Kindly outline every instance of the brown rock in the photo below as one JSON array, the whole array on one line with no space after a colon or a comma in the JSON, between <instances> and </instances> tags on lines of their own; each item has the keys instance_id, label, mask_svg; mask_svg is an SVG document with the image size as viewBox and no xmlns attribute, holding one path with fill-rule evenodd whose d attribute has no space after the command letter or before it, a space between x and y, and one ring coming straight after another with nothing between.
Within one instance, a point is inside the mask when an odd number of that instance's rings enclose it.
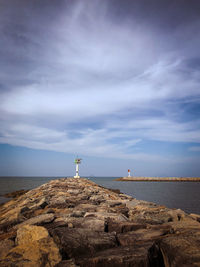
<instances>
[{"instance_id":1,"label":"brown rock","mask_svg":"<svg viewBox=\"0 0 200 267\"><path fill-rule=\"evenodd\" d=\"M0 206L0 249L1 257L0 266L18 267L64 266L72 267L77 266L104 266L124 266L172 267L193 266L200 266L199 261L200 227L198 215L189 215L178 209L171 209L144 201L137 200L121 193L117 194L86 179L69 179L54 180L28 192L27 193ZM37 225L44 225L43 228Z\"/></svg>"},{"instance_id":2,"label":"brown rock","mask_svg":"<svg viewBox=\"0 0 200 267\"><path fill-rule=\"evenodd\" d=\"M26 190L22 189L22 190L15 191L10 193L5 194L4 197L11 198L16 198L24 194L30 190Z\"/></svg>"},{"instance_id":3,"label":"brown rock","mask_svg":"<svg viewBox=\"0 0 200 267\"><path fill-rule=\"evenodd\" d=\"M129 217L131 221L134 221L140 223L157 224L161 224L173 221L173 215L167 212L168 210L162 207L156 206L155 207L139 205L134 207L134 209L129 211Z\"/></svg>"},{"instance_id":4,"label":"brown rock","mask_svg":"<svg viewBox=\"0 0 200 267\"><path fill-rule=\"evenodd\" d=\"M113 213L103 212L96 212L94 213L90 212L86 212L84 216L85 217L92 217L100 219L100 220L111 219L115 221L121 222L129 220L128 219L128 218L122 214Z\"/></svg>"},{"instance_id":5,"label":"brown rock","mask_svg":"<svg viewBox=\"0 0 200 267\"><path fill-rule=\"evenodd\" d=\"M55 267L78 267L80 266L76 265L73 259L69 259L71 260L64 260L57 264Z\"/></svg>"},{"instance_id":6,"label":"brown rock","mask_svg":"<svg viewBox=\"0 0 200 267\"><path fill-rule=\"evenodd\" d=\"M117 246L116 239L115 235L111 233L98 232L87 229L75 228L60 227L51 231L50 231L53 238L56 243L59 247L62 252L63 257L69 258L74 257L79 257L83 255L93 255L95 252Z\"/></svg>"},{"instance_id":7,"label":"brown rock","mask_svg":"<svg viewBox=\"0 0 200 267\"><path fill-rule=\"evenodd\" d=\"M77 259L76 263L82 267L105 267L109 266L114 267L128 267L132 266L141 267L148 267L150 266L149 261L150 260L149 251L152 245L147 243L142 246L121 247L114 248L106 250L97 253L93 256L94 257ZM164 266L162 265L156 265L157 263L160 264L156 256L155 258L153 267L160 266Z\"/></svg>"},{"instance_id":8,"label":"brown rock","mask_svg":"<svg viewBox=\"0 0 200 267\"><path fill-rule=\"evenodd\" d=\"M160 229L162 230L156 229L139 229L139 230L128 232L120 234L117 234L117 238L120 245L123 246L130 246L139 243L143 242L144 243L148 241L153 243L156 240L160 239L163 235L167 234L166 230Z\"/></svg>"},{"instance_id":9,"label":"brown rock","mask_svg":"<svg viewBox=\"0 0 200 267\"><path fill-rule=\"evenodd\" d=\"M11 249L7 255L3 259L0 263L3 264L0 266L17 266L21 267L32 266L44 266L48 267L56 265L57 263L61 261L61 256L60 256L58 247L55 244L45 228L38 226L31 226L27 225L20 228L17 232L17 236L16 240L17 246Z\"/></svg>"},{"instance_id":10,"label":"brown rock","mask_svg":"<svg viewBox=\"0 0 200 267\"><path fill-rule=\"evenodd\" d=\"M46 223L52 222L54 220L55 216L53 213L48 213L46 214L42 214L38 216L34 217L31 218L13 227L17 229L18 229L23 226L26 225L42 225Z\"/></svg>"},{"instance_id":11,"label":"brown rock","mask_svg":"<svg viewBox=\"0 0 200 267\"><path fill-rule=\"evenodd\" d=\"M164 238L161 239L157 244L161 251L163 256L165 266L168 267L180 267L196 266L194 267L200 266L200 251L199 247L200 243L200 230L199 232L195 231L188 231L187 233L168 236Z\"/></svg>"},{"instance_id":12,"label":"brown rock","mask_svg":"<svg viewBox=\"0 0 200 267\"><path fill-rule=\"evenodd\" d=\"M4 258L8 253L11 248L14 247L14 241L7 239L0 241L0 259Z\"/></svg>"},{"instance_id":13,"label":"brown rock","mask_svg":"<svg viewBox=\"0 0 200 267\"><path fill-rule=\"evenodd\" d=\"M190 216L197 221L200 222L200 215L191 213Z\"/></svg>"},{"instance_id":14,"label":"brown rock","mask_svg":"<svg viewBox=\"0 0 200 267\"><path fill-rule=\"evenodd\" d=\"M110 219L110 220L107 221L107 231L110 232L122 233L131 231L135 231L135 230L147 228L147 226L146 224L142 224L130 222L129 221L125 222L117 222Z\"/></svg>"}]
</instances>

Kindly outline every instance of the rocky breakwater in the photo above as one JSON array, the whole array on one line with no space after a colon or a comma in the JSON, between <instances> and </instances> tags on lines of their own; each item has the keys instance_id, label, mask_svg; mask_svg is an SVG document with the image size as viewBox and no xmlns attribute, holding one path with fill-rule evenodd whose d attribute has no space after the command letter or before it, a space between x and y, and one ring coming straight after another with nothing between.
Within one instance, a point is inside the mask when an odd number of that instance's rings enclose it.
<instances>
[{"instance_id":1,"label":"rocky breakwater","mask_svg":"<svg viewBox=\"0 0 200 267\"><path fill-rule=\"evenodd\" d=\"M130 177L125 177L117 178L114 180L119 181L146 181L153 182L151 181L162 182L200 182L200 177L141 177L134 176Z\"/></svg>"},{"instance_id":2,"label":"rocky breakwater","mask_svg":"<svg viewBox=\"0 0 200 267\"><path fill-rule=\"evenodd\" d=\"M65 179L54 180L28 192L0 206L0 266L44 266L71 267L79 266L83 267L130 266L149 266L153 267L164 266L200 266L200 215L188 215L181 210L171 209L151 203L137 200L129 196L106 189L86 179L79 179L69 178Z\"/></svg>"}]
</instances>

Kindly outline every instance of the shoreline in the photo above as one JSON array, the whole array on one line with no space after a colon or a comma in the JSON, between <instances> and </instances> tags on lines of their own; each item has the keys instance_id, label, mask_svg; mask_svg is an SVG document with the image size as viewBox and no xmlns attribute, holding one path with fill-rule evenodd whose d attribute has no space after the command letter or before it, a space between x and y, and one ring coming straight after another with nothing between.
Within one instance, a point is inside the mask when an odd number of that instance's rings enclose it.
<instances>
[{"instance_id":1,"label":"shoreline","mask_svg":"<svg viewBox=\"0 0 200 267\"><path fill-rule=\"evenodd\" d=\"M200 182L200 177L139 177L133 176L131 177L126 177L116 178L115 181L140 181L157 182Z\"/></svg>"},{"instance_id":2,"label":"shoreline","mask_svg":"<svg viewBox=\"0 0 200 267\"><path fill-rule=\"evenodd\" d=\"M158 205L154 203L136 199L119 191L102 187L90 180L82 178L62 178L57 180L53 180L36 188L22 194L11 194L16 197L0 206L0 266L21 266L26 267L27 261L31 266L84 267L115 266L119 267L138 266L158 267L168 266L181 267L187 262L188 266L200 266L200 253L199 249L200 237L200 214L188 214L179 209L170 209L162 205Z\"/></svg>"}]
</instances>

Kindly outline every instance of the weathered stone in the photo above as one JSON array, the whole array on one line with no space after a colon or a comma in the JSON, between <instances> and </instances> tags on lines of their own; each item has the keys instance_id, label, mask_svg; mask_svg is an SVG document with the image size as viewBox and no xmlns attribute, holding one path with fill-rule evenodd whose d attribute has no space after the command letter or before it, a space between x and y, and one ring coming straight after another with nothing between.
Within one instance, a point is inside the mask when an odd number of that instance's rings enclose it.
<instances>
[{"instance_id":1,"label":"weathered stone","mask_svg":"<svg viewBox=\"0 0 200 267\"><path fill-rule=\"evenodd\" d=\"M30 190L26 190L22 189L23 190L19 190L9 193L5 194L4 197L11 198L16 198L24 194Z\"/></svg>"},{"instance_id":2,"label":"weathered stone","mask_svg":"<svg viewBox=\"0 0 200 267\"><path fill-rule=\"evenodd\" d=\"M64 260L57 264L55 267L78 267L80 266L76 265L73 259L69 259L71 260Z\"/></svg>"},{"instance_id":3,"label":"weathered stone","mask_svg":"<svg viewBox=\"0 0 200 267\"><path fill-rule=\"evenodd\" d=\"M9 239L5 239L5 240L0 241L0 259L5 258L5 257L8 253L11 248L14 247L14 241L13 241Z\"/></svg>"},{"instance_id":4,"label":"weathered stone","mask_svg":"<svg viewBox=\"0 0 200 267\"><path fill-rule=\"evenodd\" d=\"M47 205L46 198L42 197L44 198L42 198L37 202L33 202L29 207L29 209L34 209L43 208Z\"/></svg>"},{"instance_id":5,"label":"weathered stone","mask_svg":"<svg viewBox=\"0 0 200 267\"><path fill-rule=\"evenodd\" d=\"M153 245L148 243L141 246L121 247L114 248L106 250L96 253L93 257L77 259L76 263L82 267L104 267L108 266L117 267L128 267L133 266L144 267L148 267L150 266L149 261L150 259L149 254L149 250L151 247ZM164 265L151 265L154 267L158 266L162 267ZM153 261L156 262L156 260Z\"/></svg>"},{"instance_id":6,"label":"weathered stone","mask_svg":"<svg viewBox=\"0 0 200 267\"><path fill-rule=\"evenodd\" d=\"M49 226L47 226L48 229L53 228L51 229L61 226L67 226L71 228L78 228L91 229L94 231L104 231L105 229L105 220L98 219L93 217L84 217L86 218L80 217L69 217L63 218L63 217L61 218L57 218L53 223L51 227L51 223ZM56 225L56 227L52 226L55 225Z\"/></svg>"},{"instance_id":7,"label":"weathered stone","mask_svg":"<svg viewBox=\"0 0 200 267\"><path fill-rule=\"evenodd\" d=\"M67 266L71 267L78 266L82 267L131 266L165 267L200 266L199 259L200 230L199 215L189 215L178 209L170 209L145 201L136 200L129 196L122 194L118 194L85 179L76 179L71 178L65 179L53 180L16 198L0 206L0 251L1 255L0 266L17 267Z\"/></svg>"},{"instance_id":8,"label":"weathered stone","mask_svg":"<svg viewBox=\"0 0 200 267\"><path fill-rule=\"evenodd\" d=\"M167 212L168 210L164 208L157 206L153 207L149 206L138 205L129 211L129 217L131 221L140 223L157 224L161 224L173 221L173 216Z\"/></svg>"},{"instance_id":9,"label":"weathered stone","mask_svg":"<svg viewBox=\"0 0 200 267\"><path fill-rule=\"evenodd\" d=\"M129 220L128 219L128 218L122 214L112 213L103 212L99 212L91 213L93 212L89 212L85 213L84 217L93 217L97 218L101 220L104 220L109 218L114 220L115 221L121 222Z\"/></svg>"},{"instance_id":10,"label":"weathered stone","mask_svg":"<svg viewBox=\"0 0 200 267\"><path fill-rule=\"evenodd\" d=\"M14 208L10 210L9 210L2 215L0 219L0 223L1 225L4 224L6 223L11 225L12 223L12 225L16 224L19 220L19 217L21 209L22 208L16 207ZM0 227L1 229L1 226Z\"/></svg>"},{"instance_id":11,"label":"weathered stone","mask_svg":"<svg viewBox=\"0 0 200 267\"><path fill-rule=\"evenodd\" d=\"M105 222L104 220L89 218L84 218L84 221L83 219L81 226L80 224L80 228L88 229L92 229L94 231L102 231L102 233L105 229Z\"/></svg>"},{"instance_id":12,"label":"weathered stone","mask_svg":"<svg viewBox=\"0 0 200 267\"><path fill-rule=\"evenodd\" d=\"M200 231L200 223L192 218L188 216L188 218L187 216L184 220L176 221L175 221L168 223L171 227L172 228L174 233L179 233L187 231L188 229L193 230L195 230Z\"/></svg>"},{"instance_id":13,"label":"weathered stone","mask_svg":"<svg viewBox=\"0 0 200 267\"><path fill-rule=\"evenodd\" d=\"M200 215L191 213L190 216L197 221L200 222Z\"/></svg>"},{"instance_id":14,"label":"weathered stone","mask_svg":"<svg viewBox=\"0 0 200 267\"><path fill-rule=\"evenodd\" d=\"M38 226L31 226L27 225L20 228L17 232L17 236L16 240L17 246L11 249L7 255L2 258L2 262L0 262L1 266L9 264L5 266L24 266L22 267L31 266L44 266L48 267L53 266L60 262L61 258L58 247L55 244L45 228Z\"/></svg>"},{"instance_id":15,"label":"weathered stone","mask_svg":"<svg viewBox=\"0 0 200 267\"><path fill-rule=\"evenodd\" d=\"M26 225L42 225L46 223L52 222L54 220L55 216L53 213L48 213L46 214L42 214L38 216L31 218L15 226L14 228L18 229L23 226Z\"/></svg>"},{"instance_id":16,"label":"weathered stone","mask_svg":"<svg viewBox=\"0 0 200 267\"><path fill-rule=\"evenodd\" d=\"M80 204L75 208L79 210L84 210L86 212L96 212L97 206L92 204L86 203L84 204Z\"/></svg>"},{"instance_id":17,"label":"weathered stone","mask_svg":"<svg viewBox=\"0 0 200 267\"><path fill-rule=\"evenodd\" d=\"M162 253L164 261L165 267L177 267L200 266L200 248L199 250L200 242L200 230L199 232L195 231L188 231L188 232L181 234L174 235L168 236L159 240L157 243L157 245L160 249Z\"/></svg>"},{"instance_id":18,"label":"weathered stone","mask_svg":"<svg viewBox=\"0 0 200 267\"><path fill-rule=\"evenodd\" d=\"M70 194L76 195L81 193L82 192L78 189L68 189L67 193L68 192Z\"/></svg>"},{"instance_id":19,"label":"weathered stone","mask_svg":"<svg viewBox=\"0 0 200 267\"><path fill-rule=\"evenodd\" d=\"M62 256L63 255L68 258L69 257L79 257L83 255L93 255L95 252L117 246L116 239L115 235L111 233L108 233L92 231L90 229L72 228L61 227L50 231L52 236L53 236L54 240L59 247L62 252Z\"/></svg>"},{"instance_id":20,"label":"weathered stone","mask_svg":"<svg viewBox=\"0 0 200 267\"><path fill-rule=\"evenodd\" d=\"M77 211L72 212L70 215L70 217L83 217L85 213L85 211L75 210Z\"/></svg>"},{"instance_id":21,"label":"weathered stone","mask_svg":"<svg viewBox=\"0 0 200 267\"><path fill-rule=\"evenodd\" d=\"M154 242L156 240L160 239L163 235L167 234L166 230L160 229L162 230L156 229L139 229L139 230L118 234L117 237L118 241L121 246L130 246L135 244L139 242L143 242L150 241Z\"/></svg>"},{"instance_id":22,"label":"weathered stone","mask_svg":"<svg viewBox=\"0 0 200 267\"><path fill-rule=\"evenodd\" d=\"M107 231L110 232L122 233L136 230L141 229L147 228L147 225L146 224L142 224L130 222L126 221L128 222L117 222L112 220L108 220L107 223Z\"/></svg>"},{"instance_id":23,"label":"weathered stone","mask_svg":"<svg viewBox=\"0 0 200 267\"><path fill-rule=\"evenodd\" d=\"M98 203L105 202L105 196L99 194L97 195L92 195L89 200L93 202L91 203Z\"/></svg>"},{"instance_id":24,"label":"weathered stone","mask_svg":"<svg viewBox=\"0 0 200 267\"><path fill-rule=\"evenodd\" d=\"M121 201L113 200L108 200L106 203L111 207L113 207L121 205L123 203Z\"/></svg>"}]
</instances>

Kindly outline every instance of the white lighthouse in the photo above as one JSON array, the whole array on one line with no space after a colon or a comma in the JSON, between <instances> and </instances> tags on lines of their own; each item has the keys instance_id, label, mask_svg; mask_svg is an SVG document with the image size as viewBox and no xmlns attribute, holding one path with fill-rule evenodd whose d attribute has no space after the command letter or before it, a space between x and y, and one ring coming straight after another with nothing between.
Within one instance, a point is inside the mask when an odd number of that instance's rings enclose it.
<instances>
[{"instance_id":1,"label":"white lighthouse","mask_svg":"<svg viewBox=\"0 0 200 267\"><path fill-rule=\"evenodd\" d=\"M81 160L83 159L77 158L76 158L74 162L75 162L76 166L76 176L75 174L74 178L80 178L79 173L79 164L81 164Z\"/></svg>"},{"instance_id":2,"label":"white lighthouse","mask_svg":"<svg viewBox=\"0 0 200 267\"><path fill-rule=\"evenodd\" d=\"M128 177L131 177L130 173L130 169L128 169Z\"/></svg>"}]
</instances>

